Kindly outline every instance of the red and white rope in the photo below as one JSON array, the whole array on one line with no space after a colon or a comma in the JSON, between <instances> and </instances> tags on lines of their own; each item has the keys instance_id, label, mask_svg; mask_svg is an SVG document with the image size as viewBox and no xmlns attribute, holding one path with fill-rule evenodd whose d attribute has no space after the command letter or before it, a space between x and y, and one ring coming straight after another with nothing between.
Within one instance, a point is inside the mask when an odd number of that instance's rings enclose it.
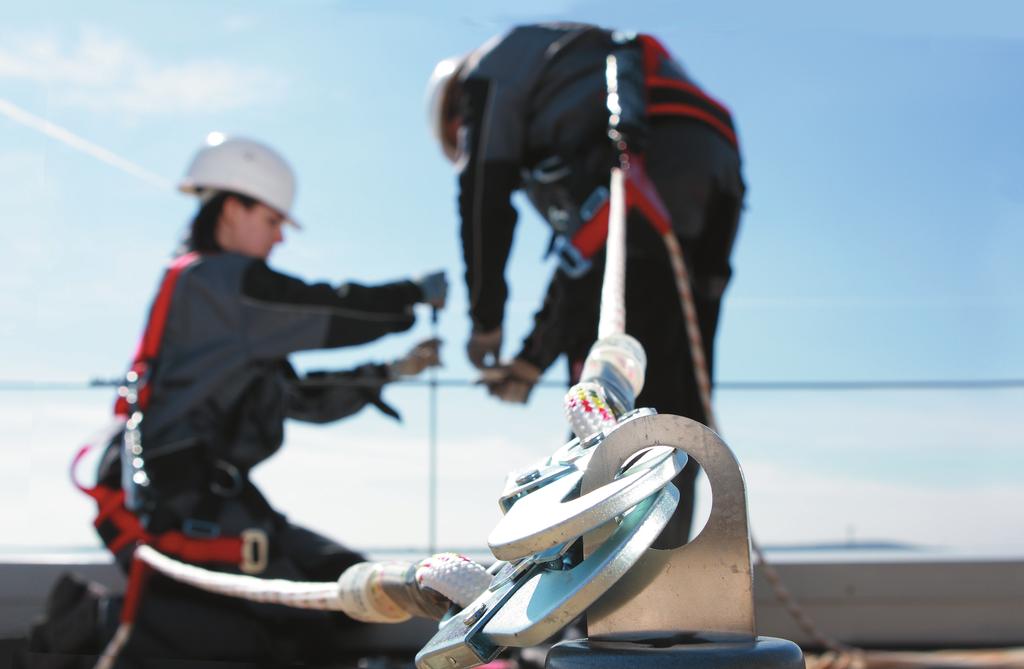
<instances>
[{"instance_id":1,"label":"red and white rope","mask_svg":"<svg viewBox=\"0 0 1024 669\"><path fill-rule=\"evenodd\" d=\"M710 375L704 349L689 276L681 246L671 229L662 236L670 259L683 313L695 378L706 419L705 424L718 433L717 421L712 409ZM779 573L767 559L759 543L751 535L751 546L763 575L771 587L776 597L799 627L817 644L829 650L829 660L816 669L832 667L839 669L863 666L863 651L825 636L788 591Z\"/></svg>"},{"instance_id":2,"label":"red and white rope","mask_svg":"<svg viewBox=\"0 0 1024 669\"><path fill-rule=\"evenodd\" d=\"M693 366L694 374L706 420L705 424L717 431L717 422L712 409L710 375L702 341L698 317L692 292L691 283L681 247L673 231L669 230L662 237L668 253L684 317L686 330Z\"/></svg>"}]
</instances>

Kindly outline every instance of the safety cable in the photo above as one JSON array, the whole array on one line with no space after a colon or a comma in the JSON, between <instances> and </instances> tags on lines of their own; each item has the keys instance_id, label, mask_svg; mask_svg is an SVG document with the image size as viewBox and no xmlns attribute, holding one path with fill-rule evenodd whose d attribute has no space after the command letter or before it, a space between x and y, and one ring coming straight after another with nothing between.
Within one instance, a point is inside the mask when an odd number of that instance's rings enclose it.
<instances>
[{"instance_id":1,"label":"safety cable","mask_svg":"<svg viewBox=\"0 0 1024 669\"><path fill-rule=\"evenodd\" d=\"M461 607L467 606L491 585L492 576L484 567L465 557L454 553L436 554L413 565L400 562L364 562L355 564L344 571L335 582L308 582L261 578L250 575L215 571L175 559L146 544L139 544L134 551L130 580L139 575L138 583L143 583L150 569L181 583L212 593L253 602L277 604L294 608L341 612L356 620L373 623L399 623L409 619L413 614L391 597L382 583L398 574L400 581L411 577L410 586L437 592L443 597ZM134 614L125 617L123 609L120 625L98 659L94 669L111 669L131 635L134 623ZM125 611L129 607L126 596Z\"/></svg>"},{"instance_id":2,"label":"safety cable","mask_svg":"<svg viewBox=\"0 0 1024 669\"><path fill-rule=\"evenodd\" d=\"M618 160L610 171L609 215L598 329L598 340L626 333L625 283L626 279L626 237L627 203L625 184L630 174L632 158L626 137L620 133L621 111L619 103L619 75L616 55L608 55L606 63L607 100L609 115L609 135L613 142ZM710 373L705 355L689 274L680 244L670 224L661 234L670 262L684 320L694 377L702 405L706 425L720 434L712 405ZM791 596L778 573L767 561L758 543L751 534L751 546L776 596L800 627L814 640L836 654L840 664L856 663L858 650L826 637ZM659 208L667 214L663 205ZM643 170L638 164L636 170Z\"/></svg>"},{"instance_id":3,"label":"safety cable","mask_svg":"<svg viewBox=\"0 0 1024 669\"><path fill-rule=\"evenodd\" d=\"M821 380L760 380L716 381L714 391L761 392L819 392L936 391L971 391L1024 389L1024 379L1006 378L1002 379L947 379L837 380L833 381ZM120 379L97 379L86 381L34 381L22 379L0 380L0 392L45 391L82 391L117 387L124 382ZM389 385L416 387L473 388L482 385L480 380L453 377L443 378L439 377L435 380L418 378L401 378L390 381ZM379 381L354 378L335 377L305 378L302 383L311 386L357 387L378 385ZM540 380L534 387L566 390L570 385L567 380Z\"/></svg>"},{"instance_id":4,"label":"safety cable","mask_svg":"<svg viewBox=\"0 0 1024 669\"><path fill-rule=\"evenodd\" d=\"M712 406L710 375L704 351L697 313L691 287L691 282L681 247L673 231L669 229L662 236L670 260L684 318L694 375L704 410L707 426L721 434ZM750 543L758 563L776 598L802 630L817 644L834 654L834 658L829 658L826 665L835 669L862 667L864 651L826 636L794 598L786 587L779 573L768 560L760 545L751 532Z\"/></svg>"}]
</instances>

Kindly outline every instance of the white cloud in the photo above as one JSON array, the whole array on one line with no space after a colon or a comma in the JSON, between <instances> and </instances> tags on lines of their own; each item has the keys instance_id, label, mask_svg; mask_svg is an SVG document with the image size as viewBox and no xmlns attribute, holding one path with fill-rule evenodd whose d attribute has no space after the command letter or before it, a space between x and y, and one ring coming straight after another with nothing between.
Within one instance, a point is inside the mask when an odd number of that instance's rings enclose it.
<instances>
[{"instance_id":1,"label":"white cloud","mask_svg":"<svg viewBox=\"0 0 1024 669\"><path fill-rule=\"evenodd\" d=\"M157 62L144 51L126 40L92 29L82 31L72 44L50 35L9 35L0 49L0 79L19 80L48 85L54 89L54 99L59 103L101 111L113 110L137 114L162 113L214 112L243 107L282 96L286 83L284 77L264 68L241 65L218 59L196 59L170 64Z\"/></svg>"}]
</instances>

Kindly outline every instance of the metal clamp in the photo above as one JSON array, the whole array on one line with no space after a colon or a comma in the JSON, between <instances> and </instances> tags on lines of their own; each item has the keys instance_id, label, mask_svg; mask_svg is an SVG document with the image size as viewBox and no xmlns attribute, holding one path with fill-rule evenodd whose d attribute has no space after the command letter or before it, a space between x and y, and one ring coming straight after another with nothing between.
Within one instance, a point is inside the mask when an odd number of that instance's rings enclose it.
<instances>
[{"instance_id":1,"label":"metal clamp","mask_svg":"<svg viewBox=\"0 0 1024 669\"><path fill-rule=\"evenodd\" d=\"M648 548L633 568L588 613L588 631L591 639L622 640L676 636L682 632L699 631L705 636L716 634L731 638L756 636L745 487L739 465L733 454L715 432L695 421L674 415L639 416L612 431L592 456L581 483L581 494L600 489L613 479L622 465L644 444L668 445L692 456L704 470L711 485L713 504L707 524L698 536L686 545L666 551ZM584 536L584 556L602 549L600 534Z\"/></svg>"},{"instance_id":2,"label":"metal clamp","mask_svg":"<svg viewBox=\"0 0 1024 669\"><path fill-rule=\"evenodd\" d=\"M221 459L217 459L213 465L213 470L208 486L211 492L221 497L228 498L232 498L238 496L241 492L244 486L244 479L239 469L231 463Z\"/></svg>"},{"instance_id":3,"label":"metal clamp","mask_svg":"<svg viewBox=\"0 0 1024 669\"><path fill-rule=\"evenodd\" d=\"M269 561L269 541L265 531L257 528L251 528L243 531L240 536L242 541L240 569L244 574L259 574L265 570Z\"/></svg>"}]
</instances>

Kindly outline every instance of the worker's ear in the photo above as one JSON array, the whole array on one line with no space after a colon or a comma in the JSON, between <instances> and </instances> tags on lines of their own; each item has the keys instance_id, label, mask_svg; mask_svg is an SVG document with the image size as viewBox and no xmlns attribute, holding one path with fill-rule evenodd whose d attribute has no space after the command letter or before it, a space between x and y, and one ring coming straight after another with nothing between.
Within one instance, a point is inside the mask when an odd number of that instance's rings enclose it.
<instances>
[{"instance_id":1,"label":"worker's ear","mask_svg":"<svg viewBox=\"0 0 1024 669\"><path fill-rule=\"evenodd\" d=\"M238 219L239 215L243 213L245 209L244 204L236 197L229 195L224 200L221 212L221 220L227 220L232 223Z\"/></svg>"}]
</instances>

